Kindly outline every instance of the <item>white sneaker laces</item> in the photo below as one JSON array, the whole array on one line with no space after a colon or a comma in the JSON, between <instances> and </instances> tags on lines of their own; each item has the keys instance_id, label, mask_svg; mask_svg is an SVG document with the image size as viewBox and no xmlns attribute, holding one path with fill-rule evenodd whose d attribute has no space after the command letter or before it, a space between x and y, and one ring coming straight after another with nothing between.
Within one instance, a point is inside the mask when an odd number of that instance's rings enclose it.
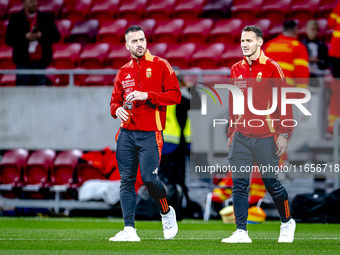
<instances>
[{"instance_id":1,"label":"white sneaker laces","mask_svg":"<svg viewBox=\"0 0 340 255\"><path fill-rule=\"evenodd\" d=\"M170 229L172 227L173 223L173 218L169 215L164 216L162 216L167 218L163 221L163 229Z\"/></svg>"},{"instance_id":2,"label":"white sneaker laces","mask_svg":"<svg viewBox=\"0 0 340 255\"><path fill-rule=\"evenodd\" d=\"M288 232L289 226L288 224L285 224L281 225L281 232L283 233L279 233L283 236L289 236Z\"/></svg>"}]
</instances>

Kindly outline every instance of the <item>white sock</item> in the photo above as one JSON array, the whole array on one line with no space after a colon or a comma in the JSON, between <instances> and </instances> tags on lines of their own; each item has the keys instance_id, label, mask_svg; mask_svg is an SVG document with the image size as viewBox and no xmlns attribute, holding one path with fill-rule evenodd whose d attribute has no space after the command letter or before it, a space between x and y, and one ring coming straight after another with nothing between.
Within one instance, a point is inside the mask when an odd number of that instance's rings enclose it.
<instances>
[{"instance_id":1,"label":"white sock","mask_svg":"<svg viewBox=\"0 0 340 255\"><path fill-rule=\"evenodd\" d=\"M129 232L135 232L135 229L133 227L129 226L125 226L124 229L124 231Z\"/></svg>"}]
</instances>

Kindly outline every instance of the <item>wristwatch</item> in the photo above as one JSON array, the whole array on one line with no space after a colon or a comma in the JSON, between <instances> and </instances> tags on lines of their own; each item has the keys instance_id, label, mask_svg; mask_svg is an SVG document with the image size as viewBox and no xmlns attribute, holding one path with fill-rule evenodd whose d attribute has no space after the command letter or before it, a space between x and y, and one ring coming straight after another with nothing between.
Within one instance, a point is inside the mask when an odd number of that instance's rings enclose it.
<instances>
[{"instance_id":1,"label":"wristwatch","mask_svg":"<svg viewBox=\"0 0 340 255\"><path fill-rule=\"evenodd\" d=\"M288 139L288 135L289 137L288 133L282 133L278 135L281 136L286 139Z\"/></svg>"}]
</instances>

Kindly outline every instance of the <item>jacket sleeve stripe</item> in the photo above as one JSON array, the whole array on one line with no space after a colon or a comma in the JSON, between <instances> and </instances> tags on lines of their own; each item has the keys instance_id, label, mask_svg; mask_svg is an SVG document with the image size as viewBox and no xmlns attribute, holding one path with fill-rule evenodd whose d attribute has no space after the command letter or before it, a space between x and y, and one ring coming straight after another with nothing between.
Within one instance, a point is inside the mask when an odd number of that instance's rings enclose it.
<instances>
[{"instance_id":1,"label":"jacket sleeve stripe","mask_svg":"<svg viewBox=\"0 0 340 255\"><path fill-rule=\"evenodd\" d=\"M168 61L165 60L160 58L160 60L162 60L167 66L169 70L170 74L170 75L174 72L171 66Z\"/></svg>"},{"instance_id":2,"label":"jacket sleeve stripe","mask_svg":"<svg viewBox=\"0 0 340 255\"><path fill-rule=\"evenodd\" d=\"M158 130L161 131L163 130L160 117L160 113L157 107L155 114L156 114L155 119L156 117L156 122Z\"/></svg>"},{"instance_id":3,"label":"jacket sleeve stripe","mask_svg":"<svg viewBox=\"0 0 340 255\"><path fill-rule=\"evenodd\" d=\"M293 60L293 64L297 66L299 65L300 66L308 67L309 65L308 61L304 59L298 58L297 58Z\"/></svg>"},{"instance_id":4,"label":"jacket sleeve stripe","mask_svg":"<svg viewBox=\"0 0 340 255\"><path fill-rule=\"evenodd\" d=\"M280 76L282 79L286 77L285 76L282 70L280 65L274 61L273 60L274 65L277 69L280 75Z\"/></svg>"}]
</instances>

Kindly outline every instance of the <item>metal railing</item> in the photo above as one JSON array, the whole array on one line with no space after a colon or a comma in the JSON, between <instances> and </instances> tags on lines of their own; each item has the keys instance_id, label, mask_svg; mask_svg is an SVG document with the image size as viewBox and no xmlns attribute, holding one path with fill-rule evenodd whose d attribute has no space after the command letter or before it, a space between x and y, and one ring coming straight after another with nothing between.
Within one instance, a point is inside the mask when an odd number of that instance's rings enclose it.
<instances>
[{"instance_id":1,"label":"metal railing","mask_svg":"<svg viewBox=\"0 0 340 255\"><path fill-rule=\"evenodd\" d=\"M0 74L17 74L38 75L69 75L69 86L74 86L75 82L74 75L115 75L118 73L118 69L112 69L106 68L104 69L54 69L56 70L50 69L27 69L15 70L17 69L9 70L0 70ZM203 75L213 75L230 76L230 70L203 70L195 69L191 70L181 69L180 70L183 75L192 75L197 76L197 82L203 82Z\"/></svg>"}]
</instances>

